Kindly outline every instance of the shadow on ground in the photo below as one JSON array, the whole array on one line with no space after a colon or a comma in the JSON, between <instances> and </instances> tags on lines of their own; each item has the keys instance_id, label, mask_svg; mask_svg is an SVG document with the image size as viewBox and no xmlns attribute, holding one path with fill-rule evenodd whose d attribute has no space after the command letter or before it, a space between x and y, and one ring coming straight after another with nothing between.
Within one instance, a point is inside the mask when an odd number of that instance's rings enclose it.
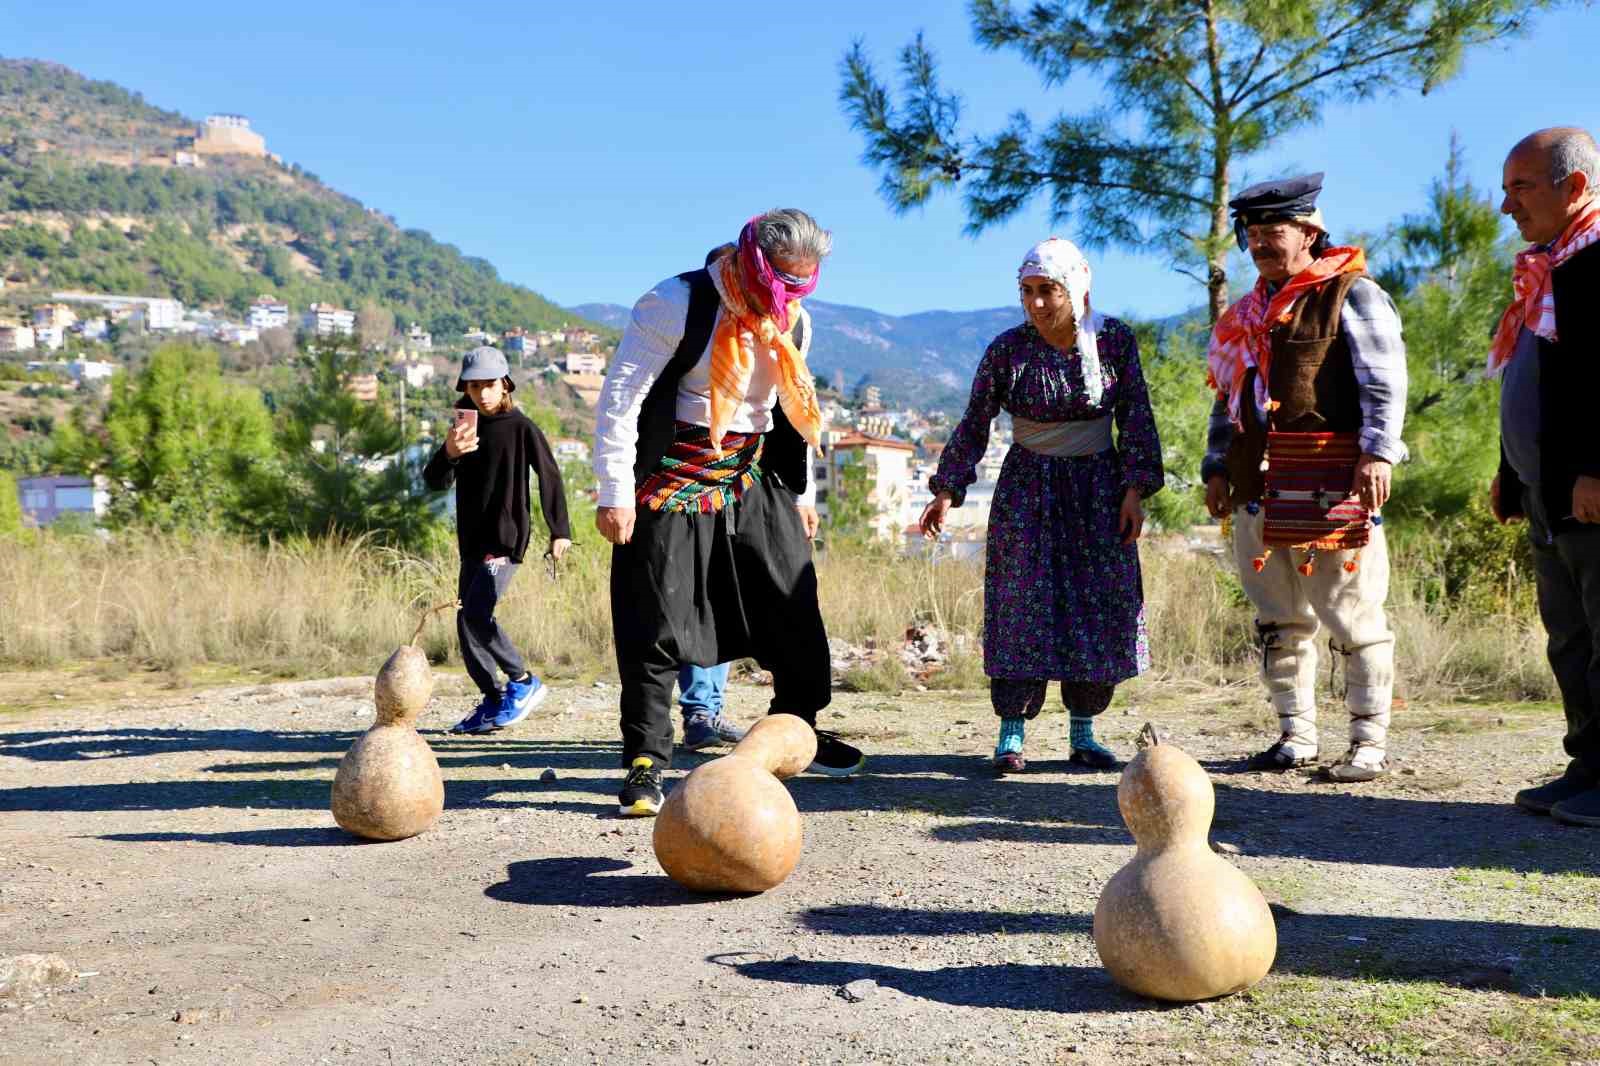
<instances>
[{"instance_id":1,"label":"shadow on ground","mask_svg":"<svg viewBox=\"0 0 1600 1066\"><path fill-rule=\"evenodd\" d=\"M1430 797L1380 795L1309 783L1294 792L1253 788L1238 777L1218 784L1214 837L1240 846L1245 855L1294 857L1325 862L1432 868L1468 867L1600 876L1600 856L1592 830L1563 827L1504 803L1456 802ZM131 759L186 751L312 757L221 761L190 780L145 780L0 789L0 812L36 811L177 810L197 808L326 809L332 771L358 732L149 729L0 733L0 755L30 761ZM788 783L802 813L874 811L928 817L926 826L899 827L905 833L926 833L937 841L1126 846L1132 843L1117 811L1115 774L1080 772L992 777L986 759L955 755L889 754L871 755L867 774L844 780L805 775ZM446 775L447 807L558 810L612 818L616 805L609 800L621 780L617 742L524 740L513 734L456 737L435 733L427 736ZM509 766L509 773L490 779L453 777L451 770ZM675 774L693 768L710 755L681 756ZM558 771L557 781L541 783L536 775L544 767ZM593 802L548 793L592 793ZM282 776L320 770L316 778Z\"/></svg>"},{"instance_id":2,"label":"shadow on ground","mask_svg":"<svg viewBox=\"0 0 1600 1066\"><path fill-rule=\"evenodd\" d=\"M695 893L680 886L664 875L628 874L619 872L634 869L633 864L625 860L603 857L557 857L516 862L508 865L505 880L486 888L485 895L501 902L536 905L600 908L665 907L691 905L741 897Z\"/></svg>"},{"instance_id":3,"label":"shadow on ground","mask_svg":"<svg viewBox=\"0 0 1600 1066\"><path fill-rule=\"evenodd\" d=\"M1466 988L1491 989L1534 995L1583 995L1600 983L1600 929L1479 920L1378 917L1361 915L1305 913L1274 904L1279 946L1274 973L1370 980L1432 982ZM800 923L811 932L841 937L954 936L1043 933L1093 935L1091 914L1000 912L898 908L873 904L812 908L801 913ZM1075 978L1077 967L1060 967L1068 981Z\"/></svg>"}]
</instances>

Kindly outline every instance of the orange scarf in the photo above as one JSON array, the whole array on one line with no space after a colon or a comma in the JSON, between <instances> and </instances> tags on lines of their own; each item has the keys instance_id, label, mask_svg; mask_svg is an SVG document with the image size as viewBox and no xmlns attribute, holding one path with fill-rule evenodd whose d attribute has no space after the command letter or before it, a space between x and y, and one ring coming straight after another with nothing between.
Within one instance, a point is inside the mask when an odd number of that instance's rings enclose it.
<instances>
[{"instance_id":1,"label":"orange scarf","mask_svg":"<svg viewBox=\"0 0 1600 1066\"><path fill-rule=\"evenodd\" d=\"M713 454L722 458L721 441L739 405L745 401L756 365L756 343L775 349L778 372L778 391L780 406L792 425L813 448L819 445L822 417L812 374L792 339L793 324L799 321L799 301L791 301L787 307L791 326L788 333L779 329L769 314L753 312L739 283L737 257L728 253L712 267L720 273L723 304L712 339L709 393L709 433Z\"/></svg>"},{"instance_id":2,"label":"orange scarf","mask_svg":"<svg viewBox=\"0 0 1600 1066\"><path fill-rule=\"evenodd\" d=\"M1491 345L1486 372L1491 377L1499 374L1512 357L1521 329L1525 326L1538 336L1554 342L1557 338L1552 279L1552 271L1573 255L1600 239L1600 203L1596 203L1573 221L1558 239L1545 249L1531 247L1516 255L1513 277L1514 297L1504 313Z\"/></svg>"},{"instance_id":3,"label":"orange scarf","mask_svg":"<svg viewBox=\"0 0 1600 1066\"><path fill-rule=\"evenodd\" d=\"M1266 279L1260 277L1253 289L1228 308L1216 323L1208 349L1208 385L1227 401L1230 416L1235 425L1242 428L1242 394L1246 368L1256 367L1256 397L1263 410L1270 411L1277 406L1267 394L1271 356L1270 329L1288 321L1300 296L1343 274L1365 272L1366 263L1363 249L1350 246L1329 247L1321 257L1285 283L1276 293L1269 295Z\"/></svg>"}]
</instances>

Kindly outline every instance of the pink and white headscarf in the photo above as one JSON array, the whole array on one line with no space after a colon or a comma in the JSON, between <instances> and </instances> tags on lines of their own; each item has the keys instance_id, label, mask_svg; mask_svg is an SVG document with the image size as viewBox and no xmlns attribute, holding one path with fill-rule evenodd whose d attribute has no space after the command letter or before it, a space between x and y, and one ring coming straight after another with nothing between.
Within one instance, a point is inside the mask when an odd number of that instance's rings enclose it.
<instances>
[{"instance_id":1,"label":"pink and white headscarf","mask_svg":"<svg viewBox=\"0 0 1600 1066\"><path fill-rule=\"evenodd\" d=\"M809 277L799 278L782 273L770 264L761 249L757 240L757 225L764 216L759 214L749 219L742 229L737 244L737 253L746 273L767 301L769 312L780 331L787 333L791 327L789 320L789 304L810 295L817 287L820 277L820 264Z\"/></svg>"},{"instance_id":2,"label":"pink and white headscarf","mask_svg":"<svg viewBox=\"0 0 1600 1066\"><path fill-rule=\"evenodd\" d=\"M1031 277L1041 277L1056 282L1066 293L1077 328L1077 341L1086 397L1091 404L1099 404L1103 390L1097 336L1105 320L1088 306L1092 275L1088 262L1076 245L1065 239L1052 237L1037 244L1026 253L1018 273L1018 281Z\"/></svg>"}]
</instances>

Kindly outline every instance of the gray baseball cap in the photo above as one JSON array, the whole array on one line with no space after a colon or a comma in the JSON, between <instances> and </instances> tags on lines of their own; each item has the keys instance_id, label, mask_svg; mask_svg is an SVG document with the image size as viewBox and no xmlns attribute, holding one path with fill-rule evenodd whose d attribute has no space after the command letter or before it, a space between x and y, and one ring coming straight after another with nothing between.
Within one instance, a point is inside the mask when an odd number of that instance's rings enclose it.
<instances>
[{"instance_id":1,"label":"gray baseball cap","mask_svg":"<svg viewBox=\"0 0 1600 1066\"><path fill-rule=\"evenodd\" d=\"M491 346L483 345L470 350L463 356L461 372L455 390L464 393L466 381L490 381L504 378L510 380L510 369L505 356L497 349ZM514 381L509 383L509 391L514 391L515 387Z\"/></svg>"}]
</instances>

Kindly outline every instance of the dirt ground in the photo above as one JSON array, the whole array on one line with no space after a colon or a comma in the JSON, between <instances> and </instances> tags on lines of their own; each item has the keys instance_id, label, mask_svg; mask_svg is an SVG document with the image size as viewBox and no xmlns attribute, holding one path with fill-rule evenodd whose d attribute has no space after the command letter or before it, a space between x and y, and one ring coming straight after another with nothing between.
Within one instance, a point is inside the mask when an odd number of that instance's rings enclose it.
<instances>
[{"instance_id":1,"label":"dirt ground","mask_svg":"<svg viewBox=\"0 0 1600 1066\"><path fill-rule=\"evenodd\" d=\"M1117 776L1068 768L1065 716L1048 713L1029 729L1030 773L997 780L986 771L994 724L984 693L841 694L822 720L869 751L868 774L845 782L806 775L789 783L807 826L804 858L786 884L754 898L697 897L667 880L650 850L650 821L617 819L616 686L566 685L519 728L489 737L453 738L438 733L472 703L461 677L445 674L423 725L447 777L447 810L433 830L403 843L359 844L335 828L327 806L337 759L372 718L368 679L117 693L115 680L76 685L0 712L0 955L59 953L76 976L38 998L0 999L0 1061L7 1063L807 1063L932 1062L1155 1063L1600 1062L1600 831L1569 829L1511 807L1511 792L1560 769L1560 712L1550 706L1412 706L1397 713L1395 775L1371 786L1231 772L1229 761L1271 740L1263 703L1252 687L1136 682L1120 692L1101 733L1124 756L1147 719L1212 769L1219 809L1213 835L1273 901L1281 941L1274 973L1249 993L1195 1006L1157 1005L1118 990L1099 966L1089 929L1100 887L1133 853L1114 801ZM732 714L747 721L763 710L771 690L740 684L729 693ZM1342 714L1324 709L1326 758L1343 746ZM685 754L673 778L703 759Z\"/></svg>"}]
</instances>

